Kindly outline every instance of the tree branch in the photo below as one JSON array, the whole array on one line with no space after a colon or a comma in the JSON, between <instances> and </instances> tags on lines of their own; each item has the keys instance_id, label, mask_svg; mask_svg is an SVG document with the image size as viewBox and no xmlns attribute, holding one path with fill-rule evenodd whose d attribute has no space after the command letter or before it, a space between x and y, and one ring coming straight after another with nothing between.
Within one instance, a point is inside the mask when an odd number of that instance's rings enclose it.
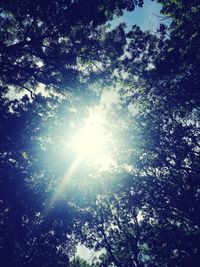
<instances>
[{"instance_id":1,"label":"tree branch","mask_svg":"<svg viewBox=\"0 0 200 267\"><path fill-rule=\"evenodd\" d=\"M34 99L34 94L32 90L25 86L21 84L16 80L14 81L16 81L16 85L21 87L29 92L30 94L31 99Z\"/></svg>"}]
</instances>

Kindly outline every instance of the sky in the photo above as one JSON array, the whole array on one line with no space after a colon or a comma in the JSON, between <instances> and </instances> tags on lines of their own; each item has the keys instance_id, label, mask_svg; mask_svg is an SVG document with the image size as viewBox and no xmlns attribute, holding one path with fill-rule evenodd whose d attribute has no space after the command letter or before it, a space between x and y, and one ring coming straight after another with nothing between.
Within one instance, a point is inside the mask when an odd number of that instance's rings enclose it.
<instances>
[{"instance_id":1,"label":"sky","mask_svg":"<svg viewBox=\"0 0 200 267\"><path fill-rule=\"evenodd\" d=\"M149 0L145 0L142 8L137 6L133 12L130 12L126 11L122 17L116 18L111 23L113 27L118 25L120 23L125 22L127 26L127 30L131 30L132 25L138 25L143 31L147 30L151 31L155 31L156 28L158 28L160 22L159 19L161 19L155 15L159 16L162 5L154 1Z\"/></svg>"},{"instance_id":2,"label":"sky","mask_svg":"<svg viewBox=\"0 0 200 267\"><path fill-rule=\"evenodd\" d=\"M123 16L119 18L115 18L111 23L112 28L123 22L125 22L127 26L127 31L131 30L132 25L138 25L144 31L148 30L154 32L155 32L158 27L160 22L158 17L156 15L160 16L161 5L154 1L149 0L145 0L145 2L142 8L138 7L137 6L133 12L125 12ZM89 262L91 261L93 256L94 256L94 251L87 248L83 245L78 245L77 247L77 251L76 255ZM99 253L95 253L95 257L99 255Z\"/></svg>"}]
</instances>

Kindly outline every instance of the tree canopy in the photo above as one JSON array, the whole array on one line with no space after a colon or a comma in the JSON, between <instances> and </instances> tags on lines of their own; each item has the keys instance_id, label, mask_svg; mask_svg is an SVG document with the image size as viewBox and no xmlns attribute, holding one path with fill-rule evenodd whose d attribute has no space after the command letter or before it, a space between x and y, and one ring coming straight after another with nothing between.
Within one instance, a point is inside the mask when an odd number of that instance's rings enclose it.
<instances>
[{"instance_id":1,"label":"tree canopy","mask_svg":"<svg viewBox=\"0 0 200 267\"><path fill-rule=\"evenodd\" d=\"M1 141L0 148L0 266L5 267L63 266L130 267L198 267L200 260L200 136L199 125L200 109L199 70L200 46L200 5L197 0L188 1L184 0L156 1L162 5L159 28L155 31L142 31L138 25L134 25L130 31L126 30L125 22L114 27L111 22L115 16L122 16L124 11L137 12L136 6L143 8L143 1L83 0L14 1L0 1L0 61L1 113L0 132ZM96 255L87 262L76 255L77 244L86 246Z\"/></svg>"}]
</instances>

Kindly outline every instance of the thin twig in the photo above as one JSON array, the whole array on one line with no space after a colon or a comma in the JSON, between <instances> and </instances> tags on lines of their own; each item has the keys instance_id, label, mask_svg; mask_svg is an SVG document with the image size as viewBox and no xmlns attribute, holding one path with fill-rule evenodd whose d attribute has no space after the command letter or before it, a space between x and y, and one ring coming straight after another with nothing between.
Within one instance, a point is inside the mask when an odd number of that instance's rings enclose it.
<instances>
[{"instance_id":1,"label":"thin twig","mask_svg":"<svg viewBox=\"0 0 200 267\"><path fill-rule=\"evenodd\" d=\"M28 91L30 93L31 99L34 99L34 94L32 90L21 84L17 82L17 85Z\"/></svg>"}]
</instances>

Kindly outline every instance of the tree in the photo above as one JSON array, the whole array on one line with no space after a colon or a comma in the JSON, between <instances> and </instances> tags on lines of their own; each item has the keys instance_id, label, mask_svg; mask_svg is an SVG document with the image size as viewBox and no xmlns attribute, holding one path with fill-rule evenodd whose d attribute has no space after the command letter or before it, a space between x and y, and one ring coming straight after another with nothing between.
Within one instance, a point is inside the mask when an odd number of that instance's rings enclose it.
<instances>
[{"instance_id":1,"label":"tree","mask_svg":"<svg viewBox=\"0 0 200 267\"><path fill-rule=\"evenodd\" d=\"M120 199L122 193L125 197L125 201L132 200L131 204L125 207L120 203L117 210L123 210L122 214L134 217L130 210L136 206L140 210L142 217L139 225L140 231L140 239L138 248L141 262L137 263L147 266L198 266L200 255L199 241L200 237L199 198L199 108L199 92L198 87L199 73L198 69L199 45L199 30L196 21L199 15L199 5L195 0L189 3L184 1L171 1L167 3L163 3L164 20L170 18L172 22L169 28L162 24L156 35L152 35L148 32L143 32L135 25L127 35L129 42L126 56L118 63L118 75L121 85L121 95L125 102L125 107L131 103L138 110L132 119L132 124L129 128L132 139L132 153L130 159L132 170L129 176L130 182L126 185L127 179L121 179L119 185L120 191L115 192ZM91 217L86 224L86 239L85 243L91 246L90 237L93 242L93 248L96 244L106 249L106 266L124 266L129 266L129 260L133 259L134 251L129 246L129 237L123 234L113 226L115 219L110 207L114 204L111 199L107 200L108 196L103 195L101 203L97 201L95 207L91 209ZM128 227L128 221L122 225L122 229ZM133 235L131 241L132 246L136 237ZM135 226L131 225L130 229L134 232ZM111 232L118 232L117 238ZM126 195L132 191L134 196ZM122 257L124 248L126 257ZM119 73L126 71L125 75ZM119 220L122 215L117 216Z\"/></svg>"},{"instance_id":2,"label":"tree","mask_svg":"<svg viewBox=\"0 0 200 267\"><path fill-rule=\"evenodd\" d=\"M77 256L70 262L70 267L95 267L95 265L91 264L93 265L91 265L84 260Z\"/></svg>"},{"instance_id":3,"label":"tree","mask_svg":"<svg viewBox=\"0 0 200 267\"><path fill-rule=\"evenodd\" d=\"M4 91L8 90L9 86L29 91L32 96L39 83L43 83L48 87L53 86L61 91L67 89L80 86L80 81L85 75L80 63L90 61L92 66L99 62L103 62L107 64L107 59L101 50L101 45L99 41L99 31L102 31L100 26L113 18L113 15L119 15L123 13L123 9L133 10L138 1L133 0L129 1L86 1L58 1L38 1L34 2L17 0L19 1L1 1L1 8L0 24L1 28L1 43L0 47L1 59L1 86ZM143 1L139 1L139 5L142 5Z\"/></svg>"},{"instance_id":4,"label":"tree","mask_svg":"<svg viewBox=\"0 0 200 267\"><path fill-rule=\"evenodd\" d=\"M20 101L8 101L2 93L1 108L1 160L1 225L3 234L1 238L1 266L48 266L78 264L87 264L78 259L70 262L70 258L75 252L75 246L80 241L88 247L97 251L104 249L98 264L102 266L123 266L150 267L154 266L179 267L197 266L200 259L200 215L199 150L200 146L199 125L199 92L198 88L199 74L199 5L197 0L189 1L178 0L162 2L163 20L171 20L170 27L162 23L157 33L143 32L135 25L127 35L122 24L112 31L104 32L106 22L116 14L121 14L124 8L132 10L135 4L142 4L142 1L88 1L86 5L81 1L64 2L48 1L46 7L40 2L33 3L17 1L17 5L7 1L2 1L0 19L2 35L2 41L0 46L2 63L1 78L2 92L7 91L10 86L27 89L31 94L42 83L46 84L46 88L55 87L60 90L68 88L73 89L86 89L62 100L54 94L51 99L36 95L33 103L26 96ZM56 187L61 182L65 171L65 165L69 163L70 154L61 153L62 162L58 163L54 153L60 140L57 134L64 125L66 114L59 116L62 106L69 107L73 97L88 95L87 87L93 86L98 83L102 86L119 86L120 92L121 110L129 120L128 129L123 129L130 141L125 160L130 169L120 168L112 176L107 173L95 189L96 181L89 185L85 183L82 188L77 181L87 175L85 169L71 186L67 185L62 196L55 201L51 201ZM136 109L131 116L127 111L131 104Z\"/></svg>"},{"instance_id":5,"label":"tree","mask_svg":"<svg viewBox=\"0 0 200 267\"><path fill-rule=\"evenodd\" d=\"M45 174L37 164L37 156L39 153L39 146L35 146L31 148L31 139L37 139L37 129L41 130L42 125L38 126L38 121L37 107L40 106L38 96L38 102L33 104L27 104L28 98L24 97L22 103L10 102L3 106L1 110L2 119L1 124L1 138L3 142L1 146L1 164L0 168L1 178L1 187L0 191L1 199L1 242L0 261L2 266L36 266L40 265L45 266L53 266L62 262L62 266L66 266L71 253L73 253L76 242L70 237L72 226L75 222L75 215L66 200L62 203L56 202L47 213L48 207L48 194L47 187L48 179L42 178ZM47 110L43 105L43 115L47 116ZM32 125L28 123L29 119L34 117ZM13 107L13 114L8 111ZM28 111L23 108L28 105Z\"/></svg>"},{"instance_id":6,"label":"tree","mask_svg":"<svg viewBox=\"0 0 200 267\"><path fill-rule=\"evenodd\" d=\"M135 170L133 174L134 188L138 194L142 205L141 210L143 215L142 228L142 240L146 240L147 246L152 259L149 266L198 266L200 254L199 245L199 174L199 97L198 82L199 78L198 63L199 50L195 48L199 42L199 30L195 22L199 14L199 4L195 1L188 2L184 1L170 1L166 3L159 1L163 3L163 11L172 21L168 29L162 24L157 36L153 36L149 32L143 33L135 26L127 36L130 40L128 51L130 56L124 59L124 68L128 74L125 85L131 87L132 95L128 98L126 103L132 103L139 109L133 120L132 133L139 137L135 149L133 144L132 163ZM135 73L140 84L135 83Z\"/></svg>"},{"instance_id":7,"label":"tree","mask_svg":"<svg viewBox=\"0 0 200 267\"><path fill-rule=\"evenodd\" d=\"M72 229L76 224L76 214L67 199L53 203L49 213L45 213L48 209L50 196L55 187L52 185L61 173L54 174L59 169L48 168L44 169L41 165L42 160L46 155L39 145L40 142L48 144L47 140L43 135L42 140L38 140L42 131L46 125L44 121L52 115L53 109L49 107L50 103L54 105L54 100L48 100L36 95L36 90L43 83L48 90L53 87L61 91L68 90L73 90L85 87L86 80L100 69L99 63L108 68L110 55L118 57L123 53L124 38L109 39L109 34L104 33L105 23L115 15L121 15L124 9L133 10L138 1L86 1L45 1L45 4L41 1L31 2L32 1L2 1L0 8L1 39L0 44L1 66L1 114L3 119L1 123L1 160L1 225L3 234L1 238L1 266L44 266L67 265L76 243L72 238ZM6 93L12 88L29 91L31 98L35 96L33 104L25 95L20 101L11 101L6 98ZM122 27L117 30L113 31L112 35L121 37ZM111 51L112 44L118 44L116 51ZM141 0L138 5L143 5ZM82 70L86 66L87 71Z\"/></svg>"},{"instance_id":8,"label":"tree","mask_svg":"<svg viewBox=\"0 0 200 267\"><path fill-rule=\"evenodd\" d=\"M92 248L96 251L101 251L104 256L100 258L100 266L118 266L134 266L139 267L144 266L142 257L144 257L144 247L141 241L141 233L139 213L139 203L133 200L134 198L132 189L129 188L130 191L126 193L124 192L102 194L97 197L95 202L87 208L82 210L84 223L82 228L81 239L84 244L90 248Z\"/></svg>"}]
</instances>

